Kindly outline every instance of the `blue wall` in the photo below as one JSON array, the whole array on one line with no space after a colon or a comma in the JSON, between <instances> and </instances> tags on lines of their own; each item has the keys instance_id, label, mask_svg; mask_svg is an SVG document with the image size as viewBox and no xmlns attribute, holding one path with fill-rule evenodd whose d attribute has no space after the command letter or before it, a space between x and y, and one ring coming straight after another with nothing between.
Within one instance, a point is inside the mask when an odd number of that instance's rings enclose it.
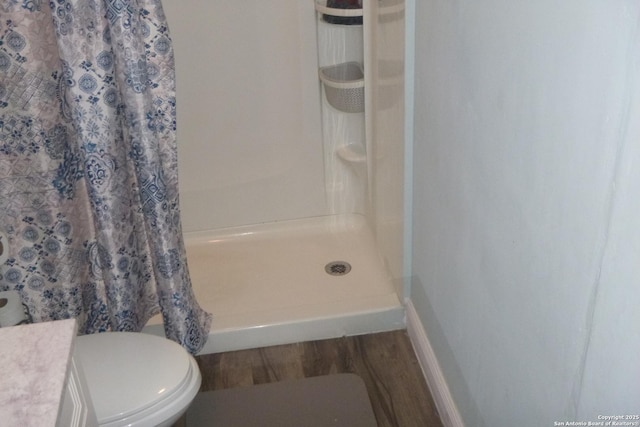
<instances>
[{"instance_id":1,"label":"blue wall","mask_svg":"<svg viewBox=\"0 0 640 427\"><path fill-rule=\"evenodd\" d=\"M630 0L515 1L511 0L417 0L415 22L415 90L413 174L413 237L412 298L433 345L454 398L467 426L547 426L562 421L598 421L598 415L640 412L640 390L640 309L640 108L639 31L640 3Z\"/></svg>"}]
</instances>

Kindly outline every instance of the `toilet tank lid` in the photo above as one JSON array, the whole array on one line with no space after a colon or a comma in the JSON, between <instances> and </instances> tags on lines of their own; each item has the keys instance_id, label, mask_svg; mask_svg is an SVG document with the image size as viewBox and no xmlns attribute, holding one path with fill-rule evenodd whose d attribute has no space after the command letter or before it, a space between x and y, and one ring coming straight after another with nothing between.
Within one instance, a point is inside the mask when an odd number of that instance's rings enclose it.
<instances>
[{"instance_id":1,"label":"toilet tank lid","mask_svg":"<svg viewBox=\"0 0 640 427\"><path fill-rule=\"evenodd\" d=\"M188 381L191 375L190 355L178 344L165 338L143 333L115 332L104 333L81 336L76 340L75 355L79 360L87 382L99 422L125 417L142 410L162 400L166 399L178 390Z\"/></svg>"}]
</instances>

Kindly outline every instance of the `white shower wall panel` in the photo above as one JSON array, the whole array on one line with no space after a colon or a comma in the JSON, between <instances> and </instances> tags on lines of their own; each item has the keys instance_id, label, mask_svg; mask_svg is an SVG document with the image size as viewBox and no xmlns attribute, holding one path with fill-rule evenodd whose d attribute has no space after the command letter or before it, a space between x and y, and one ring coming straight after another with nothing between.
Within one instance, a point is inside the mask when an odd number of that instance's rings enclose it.
<instances>
[{"instance_id":1,"label":"white shower wall panel","mask_svg":"<svg viewBox=\"0 0 640 427\"><path fill-rule=\"evenodd\" d=\"M404 276L409 272L404 270L404 230L406 225L404 216L405 190L404 184L405 176L405 134L404 130L405 122L405 0L378 0L369 2L371 17L371 29L365 40L371 41L371 46L366 50L371 57L370 77L375 83L368 95L373 99L371 111L370 124L367 130L370 134L369 163L371 171L372 189L371 193L372 209L370 214L379 250L399 295L409 295L404 288Z\"/></svg>"},{"instance_id":2,"label":"white shower wall panel","mask_svg":"<svg viewBox=\"0 0 640 427\"><path fill-rule=\"evenodd\" d=\"M176 57L180 186L184 230L193 231L322 215L327 213L325 190L315 19L314 3L295 0L256 0L230 1L164 0L164 5L173 38Z\"/></svg>"}]
</instances>

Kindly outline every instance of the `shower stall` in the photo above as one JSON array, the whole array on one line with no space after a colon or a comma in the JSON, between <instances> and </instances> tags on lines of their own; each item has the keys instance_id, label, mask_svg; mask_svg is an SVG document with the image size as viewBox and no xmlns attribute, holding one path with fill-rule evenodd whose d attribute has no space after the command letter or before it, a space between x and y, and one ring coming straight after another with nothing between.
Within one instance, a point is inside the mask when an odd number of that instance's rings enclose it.
<instances>
[{"instance_id":1,"label":"shower stall","mask_svg":"<svg viewBox=\"0 0 640 427\"><path fill-rule=\"evenodd\" d=\"M352 1L300 0L189 1L163 0L176 54L181 206L189 266L196 296L202 307L213 314L212 331L203 353L216 352L404 328L403 294L404 170L404 0L376 0ZM161 317L156 317L145 327L148 332L161 333Z\"/></svg>"}]
</instances>

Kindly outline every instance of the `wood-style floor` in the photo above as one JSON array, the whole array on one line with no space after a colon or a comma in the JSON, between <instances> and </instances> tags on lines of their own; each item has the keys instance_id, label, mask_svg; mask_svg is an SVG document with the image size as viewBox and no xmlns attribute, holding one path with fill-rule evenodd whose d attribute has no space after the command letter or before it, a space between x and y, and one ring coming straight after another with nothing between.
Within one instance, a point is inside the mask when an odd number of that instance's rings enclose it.
<instances>
[{"instance_id":1,"label":"wood-style floor","mask_svg":"<svg viewBox=\"0 0 640 427\"><path fill-rule=\"evenodd\" d=\"M441 427L442 424L414 353L406 331L394 331L353 337L349 337L198 356L197 360L203 377L201 391L207 391L246 386L338 373L353 373L359 375L365 383L379 427Z\"/></svg>"}]
</instances>

